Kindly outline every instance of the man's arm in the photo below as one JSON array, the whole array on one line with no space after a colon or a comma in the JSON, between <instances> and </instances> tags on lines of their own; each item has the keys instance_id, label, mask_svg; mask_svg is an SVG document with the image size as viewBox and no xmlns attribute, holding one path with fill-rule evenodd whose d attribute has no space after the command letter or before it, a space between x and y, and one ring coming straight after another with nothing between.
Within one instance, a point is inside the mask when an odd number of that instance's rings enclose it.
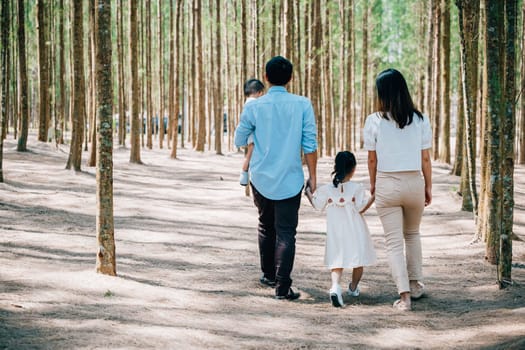
<instances>
[{"instance_id":1,"label":"man's arm","mask_svg":"<svg viewBox=\"0 0 525 350\"><path fill-rule=\"evenodd\" d=\"M253 124L249 122L248 118L249 119L245 109L241 114L239 123L235 131L234 136L234 143L236 147L246 146L248 143L248 138L251 133L253 133L254 129Z\"/></svg>"},{"instance_id":2,"label":"man's arm","mask_svg":"<svg viewBox=\"0 0 525 350\"><path fill-rule=\"evenodd\" d=\"M370 191L372 196L375 196L376 175L377 173L377 155L375 150L373 151L368 151L368 168L370 183Z\"/></svg>"},{"instance_id":3,"label":"man's arm","mask_svg":"<svg viewBox=\"0 0 525 350\"><path fill-rule=\"evenodd\" d=\"M307 181L307 185L310 189L312 193L314 193L316 189L316 181L317 159L317 151L316 151L309 153L305 153L305 159L309 174L309 178Z\"/></svg>"}]
</instances>

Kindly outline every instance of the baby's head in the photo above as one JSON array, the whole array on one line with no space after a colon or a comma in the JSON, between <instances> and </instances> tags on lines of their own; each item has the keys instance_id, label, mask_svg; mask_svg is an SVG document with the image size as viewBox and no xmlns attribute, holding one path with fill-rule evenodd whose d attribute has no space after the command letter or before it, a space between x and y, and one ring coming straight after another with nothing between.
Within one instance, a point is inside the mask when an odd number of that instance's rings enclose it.
<instances>
[{"instance_id":1,"label":"baby's head","mask_svg":"<svg viewBox=\"0 0 525 350\"><path fill-rule=\"evenodd\" d=\"M333 183L336 188L349 174L352 175L356 167L356 159L353 153L346 151L342 151L337 154L335 158L334 171L332 172L333 178Z\"/></svg>"},{"instance_id":2,"label":"baby's head","mask_svg":"<svg viewBox=\"0 0 525 350\"><path fill-rule=\"evenodd\" d=\"M244 93L246 98L248 97L252 97L256 98L262 96L264 92L264 85L260 80L253 78L248 80L247 80L244 85Z\"/></svg>"}]
</instances>

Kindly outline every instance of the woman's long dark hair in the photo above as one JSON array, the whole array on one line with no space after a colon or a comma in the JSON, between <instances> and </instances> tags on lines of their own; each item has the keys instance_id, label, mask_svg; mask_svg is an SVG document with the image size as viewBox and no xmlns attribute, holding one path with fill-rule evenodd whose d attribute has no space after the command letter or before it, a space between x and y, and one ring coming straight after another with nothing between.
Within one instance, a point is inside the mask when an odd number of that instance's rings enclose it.
<instances>
[{"instance_id":1,"label":"woman's long dark hair","mask_svg":"<svg viewBox=\"0 0 525 350\"><path fill-rule=\"evenodd\" d=\"M412 123L414 112L422 121L423 117L421 112L415 108L413 101L410 95L406 81L401 73L394 69L390 68L380 73L376 79L376 85L379 108L382 113L382 117L386 119L390 119L387 114L387 111L400 129Z\"/></svg>"},{"instance_id":2,"label":"woman's long dark hair","mask_svg":"<svg viewBox=\"0 0 525 350\"><path fill-rule=\"evenodd\" d=\"M343 181L345 177L355 169L356 165L356 159L353 153L346 151L338 152L335 158L334 171L332 172L333 178L333 183L334 187L337 187L339 183Z\"/></svg>"}]
</instances>

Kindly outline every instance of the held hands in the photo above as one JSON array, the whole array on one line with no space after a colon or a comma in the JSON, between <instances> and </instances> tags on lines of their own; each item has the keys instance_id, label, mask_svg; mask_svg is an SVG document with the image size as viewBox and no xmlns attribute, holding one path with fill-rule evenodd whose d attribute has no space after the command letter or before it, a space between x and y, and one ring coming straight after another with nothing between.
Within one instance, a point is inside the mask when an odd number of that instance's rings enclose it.
<instances>
[{"instance_id":1,"label":"held hands","mask_svg":"<svg viewBox=\"0 0 525 350\"><path fill-rule=\"evenodd\" d=\"M364 214L371 206L375 200L375 194L372 194L372 195L369 200L365 207L358 213L360 214Z\"/></svg>"},{"instance_id":2,"label":"held hands","mask_svg":"<svg viewBox=\"0 0 525 350\"><path fill-rule=\"evenodd\" d=\"M310 181L311 180L308 180L305 187L305 195L308 199L311 205L313 206L313 199L312 201L313 196L313 192L311 188Z\"/></svg>"},{"instance_id":3,"label":"held hands","mask_svg":"<svg viewBox=\"0 0 525 350\"><path fill-rule=\"evenodd\" d=\"M316 179L311 177L307 180L306 184L306 188L310 188L310 190L312 194L315 192L316 188Z\"/></svg>"}]
</instances>

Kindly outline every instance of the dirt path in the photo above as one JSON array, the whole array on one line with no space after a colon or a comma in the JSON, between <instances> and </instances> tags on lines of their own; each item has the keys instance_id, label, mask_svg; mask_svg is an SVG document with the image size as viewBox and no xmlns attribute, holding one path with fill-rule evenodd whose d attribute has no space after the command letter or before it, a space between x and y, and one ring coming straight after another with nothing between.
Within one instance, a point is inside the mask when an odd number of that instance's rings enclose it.
<instances>
[{"instance_id":1,"label":"dirt path","mask_svg":"<svg viewBox=\"0 0 525 350\"><path fill-rule=\"evenodd\" d=\"M167 150L142 151L144 166L128 164L129 150L115 149L115 216L118 278L95 274L95 169L89 168L79 175L63 170L68 154L49 145L30 143L30 153L16 154L14 141L6 140L4 159L5 184L0 184L0 349L142 349L146 348L171 349L445 349L525 349L525 242L514 242L514 287L501 291L496 287L496 267L483 263L484 249L483 243L469 244L475 232L471 214L459 211L460 203L454 193L458 186L458 179L449 175L448 166L434 165L434 203L426 210L422 226L425 281L428 289L427 297L414 303L414 312L396 313L391 306L397 295L387 265L381 227L374 208L366 214L379 258L378 265L365 269L361 296L352 300L345 296L346 308L334 309L328 301L329 276L323 264L325 214L315 211L303 200L298 229L294 284L303 295L296 303L272 299L273 291L258 285L259 269L255 228L256 212L251 199L246 197L237 182L242 155L235 153L219 156L182 150L178 161L169 160ZM525 236L525 170L519 168L516 177L516 234ZM328 182L332 159L321 159L319 163L320 183ZM358 153L359 163L355 180L366 182L365 153Z\"/></svg>"}]
</instances>

